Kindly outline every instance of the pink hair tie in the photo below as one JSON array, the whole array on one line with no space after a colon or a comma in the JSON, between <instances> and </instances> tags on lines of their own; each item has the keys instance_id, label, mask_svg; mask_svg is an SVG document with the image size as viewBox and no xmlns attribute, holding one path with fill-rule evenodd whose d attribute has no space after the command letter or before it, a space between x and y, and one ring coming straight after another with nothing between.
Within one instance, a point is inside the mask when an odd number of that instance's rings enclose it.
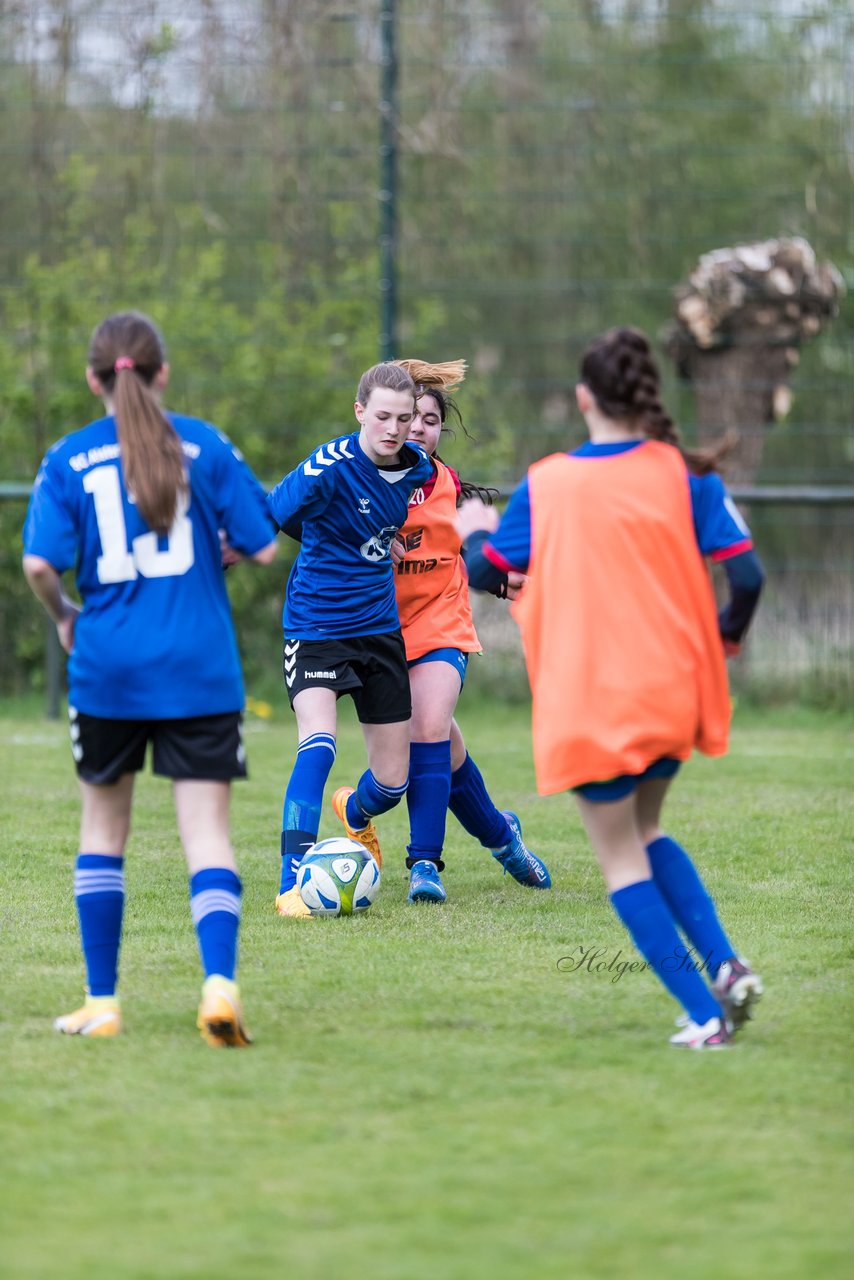
<instances>
[{"instance_id":1,"label":"pink hair tie","mask_svg":"<svg viewBox=\"0 0 854 1280\"><path fill-rule=\"evenodd\" d=\"M115 361L114 370L117 374L121 369L135 369L135 362L132 357L122 356Z\"/></svg>"}]
</instances>

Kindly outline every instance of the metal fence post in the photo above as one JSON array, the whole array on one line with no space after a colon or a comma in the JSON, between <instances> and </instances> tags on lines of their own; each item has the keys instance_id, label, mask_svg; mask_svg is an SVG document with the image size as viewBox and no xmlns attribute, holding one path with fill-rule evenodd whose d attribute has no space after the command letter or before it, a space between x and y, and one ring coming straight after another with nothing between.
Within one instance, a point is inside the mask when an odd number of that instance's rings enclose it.
<instances>
[{"instance_id":1,"label":"metal fence post","mask_svg":"<svg viewBox=\"0 0 854 1280\"><path fill-rule=\"evenodd\" d=\"M380 117L380 178L379 201L380 224L379 231L380 265L380 359L391 360L397 355L397 88L398 69L396 46L396 0L382 0L380 16L381 76L379 109Z\"/></svg>"}]
</instances>

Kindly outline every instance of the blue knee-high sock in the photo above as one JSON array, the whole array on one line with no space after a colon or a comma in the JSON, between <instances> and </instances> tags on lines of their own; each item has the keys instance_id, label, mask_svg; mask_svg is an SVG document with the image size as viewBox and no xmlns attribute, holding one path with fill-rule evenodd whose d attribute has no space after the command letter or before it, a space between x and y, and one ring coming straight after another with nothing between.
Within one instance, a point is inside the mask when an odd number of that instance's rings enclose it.
<instances>
[{"instance_id":1,"label":"blue knee-high sock","mask_svg":"<svg viewBox=\"0 0 854 1280\"><path fill-rule=\"evenodd\" d=\"M346 809L347 824L354 830L363 830L373 817L388 811L397 805L407 790L408 781L398 787L391 787L379 782L369 768L361 777L355 791L348 798Z\"/></svg>"},{"instance_id":2,"label":"blue knee-high sock","mask_svg":"<svg viewBox=\"0 0 854 1280\"><path fill-rule=\"evenodd\" d=\"M721 925L713 902L687 852L675 840L663 835L646 846L654 879L673 917L686 936L714 980L722 963L737 955Z\"/></svg>"},{"instance_id":3,"label":"blue knee-high sock","mask_svg":"<svg viewBox=\"0 0 854 1280\"><path fill-rule=\"evenodd\" d=\"M206 977L217 974L233 980L237 958L237 944L240 919L242 887L239 877L231 870L224 868L207 868L194 874L190 879L190 903L193 922L196 929L203 969Z\"/></svg>"},{"instance_id":4,"label":"blue knee-high sock","mask_svg":"<svg viewBox=\"0 0 854 1280\"><path fill-rule=\"evenodd\" d=\"M74 891L79 920L82 947L87 973L87 992L93 996L112 996L116 990L124 901L123 856L78 853L74 878Z\"/></svg>"},{"instance_id":5,"label":"blue knee-high sock","mask_svg":"<svg viewBox=\"0 0 854 1280\"><path fill-rule=\"evenodd\" d=\"M451 753L450 740L436 742L412 742L410 748L410 766L409 785L406 793L410 823L410 843L407 848L407 866L411 867L414 862L425 859L433 861L440 870L444 869L442 858L448 802L451 784Z\"/></svg>"},{"instance_id":6,"label":"blue knee-high sock","mask_svg":"<svg viewBox=\"0 0 854 1280\"><path fill-rule=\"evenodd\" d=\"M511 841L511 833L504 814L497 810L488 793L480 771L471 756L467 754L463 764L452 773L449 806L451 811L466 831L480 841L483 846L492 850L504 848Z\"/></svg>"},{"instance_id":7,"label":"blue knee-high sock","mask_svg":"<svg viewBox=\"0 0 854 1280\"><path fill-rule=\"evenodd\" d=\"M693 1021L702 1025L711 1018L721 1016L721 1009L685 949L665 901L652 879L639 881L619 889L610 895L613 907L629 932L637 948L650 965L654 973L682 1006Z\"/></svg>"},{"instance_id":8,"label":"blue knee-high sock","mask_svg":"<svg viewBox=\"0 0 854 1280\"><path fill-rule=\"evenodd\" d=\"M336 756L336 741L333 735L326 733L315 733L299 742L295 761L284 799L283 809L281 847L282 861L279 893L284 893L295 887L297 871L305 851L317 841L324 788Z\"/></svg>"}]
</instances>

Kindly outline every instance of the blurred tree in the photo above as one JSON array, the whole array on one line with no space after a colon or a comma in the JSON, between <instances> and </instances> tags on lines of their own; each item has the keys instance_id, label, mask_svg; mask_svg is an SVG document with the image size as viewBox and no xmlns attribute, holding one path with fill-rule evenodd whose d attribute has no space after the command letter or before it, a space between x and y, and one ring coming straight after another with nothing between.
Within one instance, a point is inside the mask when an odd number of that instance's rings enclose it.
<instances>
[{"instance_id":1,"label":"blurred tree","mask_svg":"<svg viewBox=\"0 0 854 1280\"><path fill-rule=\"evenodd\" d=\"M786 418L791 408L790 380L804 341L816 337L837 314L845 290L843 278L832 263L817 263L811 247L803 239L785 239L714 250L702 256L687 282L676 288L676 320L669 334L668 348L681 376L692 384L696 395L700 443L712 444L731 431L739 438L729 470L732 479L742 484L753 484L760 469L767 425Z\"/></svg>"},{"instance_id":2,"label":"blurred tree","mask_svg":"<svg viewBox=\"0 0 854 1280\"><path fill-rule=\"evenodd\" d=\"M354 379L375 358L377 333L377 0L181 0L119 6L112 0L0 0L0 110L4 163L0 202L0 427L4 480L30 480L45 446L93 412L80 373L90 331L105 313L127 305L146 308L164 327L174 368L171 403L211 417L242 444L256 470L273 481L317 440L349 425ZM710 245L801 235L851 279L850 90L844 51L853 20L845 0L812 0L808 10L702 0L585 0L564 6L500 1L399 0L400 94L401 341L408 355L468 358L472 370L459 399L476 444L461 436L448 454L471 478L513 482L531 458L565 445L580 431L570 395L581 348L591 335L613 323L633 322L655 334L669 317L671 288ZM761 478L837 480L854 466L845 392L853 369L850 307L822 339L806 348L793 380L794 409L767 441ZM17 594L20 509L0 505L0 607L12 651L35 615ZM692 433L694 400L668 370L668 402ZM30 670L40 640L26 641Z\"/></svg>"}]
</instances>

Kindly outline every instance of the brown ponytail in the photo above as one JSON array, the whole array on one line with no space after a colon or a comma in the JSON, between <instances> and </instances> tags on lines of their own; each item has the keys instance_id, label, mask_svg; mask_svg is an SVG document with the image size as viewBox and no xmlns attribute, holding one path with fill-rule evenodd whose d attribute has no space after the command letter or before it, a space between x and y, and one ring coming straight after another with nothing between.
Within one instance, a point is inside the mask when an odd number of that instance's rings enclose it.
<instances>
[{"instance_id":1,"label":"brown ponytail","mask_svg":"<svg viewBox=\"0 0 854 1280\"><path fill-rule=\"evenodd\" d=\"M601 412L610 418L638 422L647 438L670 444L679 449L689 469L696 474L701 475L717 470L719 463L733 448L737 440L734 433L728 433L718 445L710 449L694 450L683 447L679 430L663 406L660 396L660 374L647 338L641 331L631 327L623 327L610 330L590 343L583 354L580 373L581 379L593 395Z\"/></svg>"},{"instance_id":2,"label":"brown ponytail","mask_svg":"<svg viewBox=\"0 0 854 1280\"><path fill-rule=\"evenodd\" d=\"M172 527L180 494L187 489L185 460L180 439L163 412L151 385L165 361L165 350L161 336L151 321L140 313L128 312L110 316L94 331L89 350L88 363L113 403L125 485L147 524L158 533L165 533Z\"/></svg>"}]
</instances>

